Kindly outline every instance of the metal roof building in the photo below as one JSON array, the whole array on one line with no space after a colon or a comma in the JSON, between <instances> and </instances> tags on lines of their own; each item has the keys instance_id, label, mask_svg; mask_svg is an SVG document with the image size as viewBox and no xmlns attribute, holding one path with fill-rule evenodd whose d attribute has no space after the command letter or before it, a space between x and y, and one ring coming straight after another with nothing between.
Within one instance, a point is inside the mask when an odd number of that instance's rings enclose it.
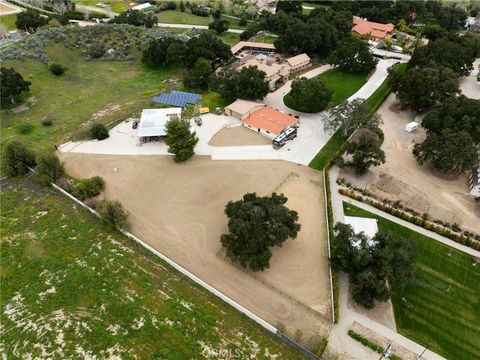
<instances>
[{"instance_id":1,"label":"metal roof building","mask_svg":"<svg viewBox=\"0 0 480 360\"><path fill-rule=\"evenodd\" d=\"M142 112L141 118L138 129L138 137L142 138L155 137L159 137L166 136L165 126L168 121L173 117L181 117L182 108L164 108L162 109L144 109Z\"/></svg>"},{"instance_id":2,"label":"metal roof building","mask_svg":"<svg viewBox=\"0 0 480 360\"><path fill-rule=\"evenodd\" d=\"M158 96L153 97L152 100L155 103L166 104L178 107L184 107L188 104L195 104L201 99L201 95L193 93L174 90L169 94L163 92Z\"/></svg>"}]
</instances>

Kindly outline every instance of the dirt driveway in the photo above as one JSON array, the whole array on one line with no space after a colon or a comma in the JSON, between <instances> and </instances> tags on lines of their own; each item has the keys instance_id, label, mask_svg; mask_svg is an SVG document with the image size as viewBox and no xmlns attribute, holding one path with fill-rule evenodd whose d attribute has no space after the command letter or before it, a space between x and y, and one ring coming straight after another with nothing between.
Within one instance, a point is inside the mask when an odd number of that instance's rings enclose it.
<instances>
[{"instance_id":1,"label":"dirt driveway","mask_svg":"<svg viewBox=\"0 0 480 360\"><path fill-rule=\"evenodd\" d=\"M76 177L102 176L106 183L105 197L119 200L128 212L133 233L239 303L274 325L283 324L292 337L296 332L302 342L313 349L318 343L318 334L325 333L330 321L330 294L328 274L327 249L322 174L307 167L282 161L213 161L206 157L196 157L184 164L175 164L170 156L119 156L65 153L60 155L68 173ZM255 274L231 263L223 254L219 240L221 234L227 231L227 220L223 212L227 201L239 199L245 193L254 191L260 194L269 194L274 191L282 192L289 198L287 206L298 211L302 228L297 239L287 241L282 248L274 248L270 270Z\"/></svg>"},{"instance_id":2,"label":"dirt driveway","mask_svg":"<svg viewBox=\"0 0 480 360\"><path fill-rule=\"evenodd\" d=\"M469 190L467 175L452 177L446 176L426 166L421 167L416 162L412 154L414 143L423 141L425 137L425 131L422 127L412 133L404 131L405 125L415 119L415 114L410 111L400 111L395 100L395 95L391 94L377 112L382 115L384 122L383 129L385 138L382 148L386 154L386 163L378 167L371 169L370 173L362 177L354 177L350 171L341 170L340 177L348 177L350 181L362 188L366 187L383 197L395 200L400 199L404 205L412 208L421 213L428 212L432 218L459 224L467 229L480 233L480 211L475 202L468 194Z\"/></svg>"}]
</instances>

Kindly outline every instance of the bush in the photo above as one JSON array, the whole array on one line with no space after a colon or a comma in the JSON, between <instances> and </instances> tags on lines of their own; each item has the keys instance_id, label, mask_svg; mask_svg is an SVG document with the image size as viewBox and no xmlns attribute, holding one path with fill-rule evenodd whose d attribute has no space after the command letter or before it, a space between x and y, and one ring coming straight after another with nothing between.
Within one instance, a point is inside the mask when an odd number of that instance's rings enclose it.
<instances>
[{"instance_id":1,"label":"bush","mask_svg":"<svg viewBox=\"0 0 480 360\"><path fill-rule=\"evenodd\" d=\"M320 359L323 354L325 350L328 345L328 338L327 336L323 336L321 342L321 343L317 352L317 355Z\"/></svg>"},{"instance_id":2,"label":"bush","mask_svg":"<svg viewBox=\"0 0 480 360\"><path fill-rule=\"evenodd\" d=\"M67 68L62 66L62 65L53 63L55 64L51 64L49 68L52 74L59 76L63 75Z\"/></svg>"},{"instance_id":3,"label":"bush","mask_svg":"<svg viewBox=\"0 0 480 360\"><path fill-rule=\"evenodd\" d=\"M17 133L23 135L31 133L33 130L33 126L31 123L25 122L20 124L19 124L17 128Z\"/></svg>"},{"instance_id":4,"label":"bush","mask_svg":"<svg viewBox=\"0 0 480 360\"><path fill-rule=\"evenodd\" d=\"M93 43L89 48L87 54L88 54L90 58L95 59L102 58L100 57L104 56L107 50L105 45L102 43Z\"/></svg>"},{"instance_id":5,"label":"bush","mask_svg":"<svg viewBox=\"0 0 480 360\"><path fill-rule=\"evenodd\" d=\"M96 209L100 216L103 222L107 225L120 229L126 226L127 224L126 220L127 216L123 210L121 204L117 201L110 201L105 199L97 203Z\"/></svg>"},{"instance_id":6,"label":"bush","mask_svg":"<svg viewBox=\"0 0 480 360\"><path fill-rule=\"evenodd\" d=\"M49 186L51 183L55 183L64 173L64 169L57 156L53 153L45 153L39 155L36 160L37 165L35 174L40 183L45 186Z\"/></svg>"},{"instance_id":7,"label":"bush","mask_svg":"<svg viewBox=\"0 0 480 360\"><path fill-rule=\"evenodd\" d=\"M6 144L4 149L3 156L3 166L7 174L12 177L25 174L29 172L29 167L34 166L35 164L35 157L32 151L26 147L23 143L17 140L12 140Z\"/></svg>"},{"instance_id":8,"label":"bush","mask_svg":"<svg viewBox=\"0 0 480 360\"><path fill-rule=\"evenodd\" d=\"M191 11L193 15L202 16L202 17L206 17L210 16L210 11L204 7L200 5L195 5L191 7Z\"/></svg>"},{"instance_id":9,"label":"bush","mask_svg":"<svg viewBox=\"0 0 480 360\"><path fill-rule=\"evenodd\" d=\"M382 353L384 351L383 347L373 342L352 330L348 330L348 335L365 346L369 348L378 353Z\"/></svg>"},{"instance_id":10,"label":"bush","mask_svg":"<svg viewBox=\"0 0 480 360\"><path fill-rule=\"evenodd\" d=\"M94 176L93 178L81 180L75 188L74 192L74 196L83 201L89 198L95 197L100 194L100 193L104 188L104 180L98 176Z\"/></svg>"},{"instance_id":11,"label":"bush","mask_svg":"<svg viewBox=\"0 0 480 360\"><path fill-rule=\"evenodd\" d=\"M53 119L49 116L47 116L47 117L43 119L41 123L42 123L42 126L48 127L53 125Z\"/></svg>"},{"instance_id":12,"label":"bush","mask_svg":"<svg viewBox=\"0 0 480 360\"><path fill-rule=\"evenodd\" d=\"M105 125L99 123L95 123L90 129L90 134L91 138L99 140L103 140L109 137L108 129L105 126Z\"/></svg>"}]
</instances>

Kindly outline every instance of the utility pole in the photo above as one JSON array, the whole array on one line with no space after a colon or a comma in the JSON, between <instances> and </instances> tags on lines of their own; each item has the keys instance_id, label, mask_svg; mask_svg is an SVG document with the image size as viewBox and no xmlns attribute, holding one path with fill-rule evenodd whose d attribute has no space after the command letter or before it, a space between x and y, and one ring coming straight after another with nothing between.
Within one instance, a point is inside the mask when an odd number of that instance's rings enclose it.
<instances>
[{"instance_id":1,"label":"utility pole","mask_svg":"<svg viewBox=\"0 0 480 360\"><path fill-rule=\"evenodd\" d=\"M388 344L386 348L382 354L379 360L383 359L385 357L387 359L389 359L392 354L392 340L389 340Z\"/></svg>"}]
</instances>

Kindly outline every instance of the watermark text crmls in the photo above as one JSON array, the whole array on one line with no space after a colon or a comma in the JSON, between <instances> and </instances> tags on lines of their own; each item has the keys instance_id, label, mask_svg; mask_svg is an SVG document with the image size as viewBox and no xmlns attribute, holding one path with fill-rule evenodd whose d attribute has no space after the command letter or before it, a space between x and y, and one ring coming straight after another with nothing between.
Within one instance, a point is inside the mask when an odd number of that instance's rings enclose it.
<instances>
[{"instance_id":1,"label":"watermark text crmls","mask_svg":"<svg viewBox=\"0 0 480 360\"><path fill-rule=\"evenodd\" d=\"M206 348L202 351L202 355L207 359L238 359L242 358L242 350L240 349L218 349Z\"/></svg>"}]
</instances>

